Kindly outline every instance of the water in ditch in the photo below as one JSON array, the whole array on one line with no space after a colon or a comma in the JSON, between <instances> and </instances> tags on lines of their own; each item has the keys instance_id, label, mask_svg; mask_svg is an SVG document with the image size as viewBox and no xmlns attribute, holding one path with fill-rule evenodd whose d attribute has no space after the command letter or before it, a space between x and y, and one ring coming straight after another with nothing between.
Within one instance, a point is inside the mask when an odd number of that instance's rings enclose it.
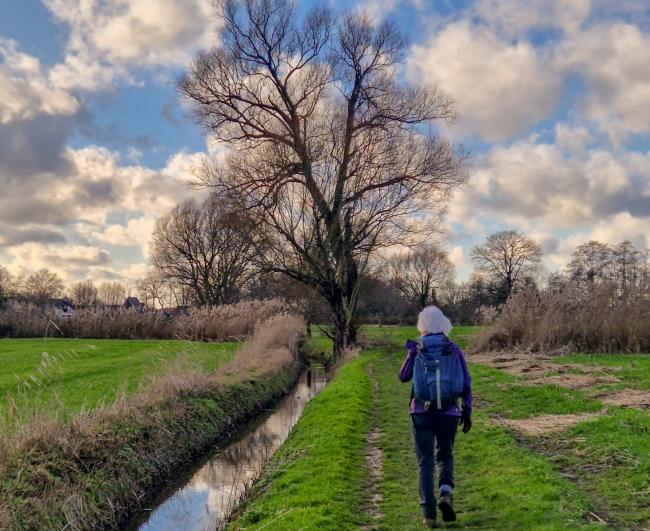
<instances>
[{"instance_id":1,"label":"water in ditch","mask_svg":"<svg viewBox=\"0 0 650 531\"><path fill-rule=\"evenodd\" d=\"M326 379L322 370L312 369L302 374L294 389L259 425L210 459L184 482L177 490L150 512L144 523L130 527L144 531L170 531L175 530L198 531L223 529L229 516L256 479L267 461L283 443L300 417L307 403L325 387Z\"/></svg>"}]
</instances>

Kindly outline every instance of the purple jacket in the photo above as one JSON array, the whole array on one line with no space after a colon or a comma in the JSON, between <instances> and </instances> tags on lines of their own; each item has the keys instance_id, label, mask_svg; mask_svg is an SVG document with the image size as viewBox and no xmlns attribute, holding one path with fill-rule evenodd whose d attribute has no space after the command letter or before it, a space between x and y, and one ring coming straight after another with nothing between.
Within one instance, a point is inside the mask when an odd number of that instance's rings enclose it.
<instances>
[{"instance_id":1,"label":"purple jacket","mask_svg":"<svg viewBox=\"0 0 650 531\"><path fill-rule=\"evenodd\" d=\"M472 401L471 378L463 353L458 345L453 344L453 355L459 355L464 375L464 388L461 396L462 400L462 412L456 405L452 405L445 410L440 412L434 411L428 411L419 403L413 398L410 403L410 414L417 414L428 413L470 417L472 409ZM414 363L417 352L417 342L410 340L407 343L408 354L403 363L399 373L399 379L403 382L409 382L413 377L413 371Z\"/></svg>"}]
</instances>

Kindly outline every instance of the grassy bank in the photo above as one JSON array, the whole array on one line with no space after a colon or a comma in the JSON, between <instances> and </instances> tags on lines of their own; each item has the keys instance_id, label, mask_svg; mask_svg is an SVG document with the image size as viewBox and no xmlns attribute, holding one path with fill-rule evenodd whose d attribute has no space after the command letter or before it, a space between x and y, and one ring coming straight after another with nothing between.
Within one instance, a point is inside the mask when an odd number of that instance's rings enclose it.
<instances>
[{"instance_id":1,"label":"grassy bank","mask_svg":"<svg viewBox=\"0 0 650 531\"><path fill-rule=\"evenodd\" d=\"M112 528L125 520L129 514L145 507L147 502L180 470L192 463L209 449L232 435L247 420L285 394L299 374L299 364L290 364L279 371L261 376L257 379L226 387L181 394L173 400L167 400L129 414L107 418L85 429L78 425L61 433L55 433L23 453L14 456L5 464L0 486L0 528L15 529L89 529Z\"/></svg>"},{"instance_id":2,"label":"grassy bank","mask_svg":"<svg viewBox=\"0 0 650 531\"><path fill-rule=\"evenodd\" d=\"M205 453L237 432L252 417L284 395L297 379L302 365L293 359L293 348L304 326L299 318L287 314L271 318L260 327L251 339L240 347L231 361L208 373L196 366L171 365L165 372L152 376L149 385L130 396L124 396L109 406L75 414L67 418L33 417L12 432L4 431L0 444L0 529L111 529L120 525L133 513L143 508L171 480Z\"/></svg>"},{"instance_id":3,"label":"grassy bank","mask_svg":"<svg viewBox=\"0 0 650 531\"><path fill-rule=\"evenodd\" d=\"M206 372L213 371L222 363L230 361L236 348L237 343L212 343L171 340L103 340L63 339L0 339L0 418L5 411L10 397L19 408L37 405L42 409L55 408L69 414L84 409L93 409L100 404L113 402L120 393L133 393L154 373L162 371L181 356L189 363Z\"/></svg>"},{"instance_id":4,"label":"grassy bank","mask_svg":"<svg viewBox=\"0 0 650 531\"><path fill-rule=\"evenodd\" d=\"M370 352L346 364L326 389L309 404L298 424L285 443L273 458L262 479L254 489L254 498L243 506L242 513L232 525L232 529L354 529L366 522L362 508L365 501L364 486L364 458L365 435L368 429L372 404L371 380L365 368L377 353Z\"/></svg>"}]
</instances>

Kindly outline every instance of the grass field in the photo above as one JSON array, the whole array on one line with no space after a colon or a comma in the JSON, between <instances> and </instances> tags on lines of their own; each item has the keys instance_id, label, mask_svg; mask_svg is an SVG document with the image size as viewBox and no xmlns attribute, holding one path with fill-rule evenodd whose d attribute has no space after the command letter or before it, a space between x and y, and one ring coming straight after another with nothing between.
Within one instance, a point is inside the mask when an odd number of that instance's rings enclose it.
<instances>
[{"instance_id":1,"label":"grass field","mask_svg":"<svg viewBox=\"0 0 650 531\"><path fill-rule=\"evenodd\" d=\"M593 366L597 371L613 366L620 381L575 390L552 384L532 384L526 379L486 365L470 362L475 398L474 427L469 434L458 433L456 446L457 484L455 496L459 522L444 527L479 529L650 529L650 418L647 411L608 404L598 399L599 394L626 389L648 390L650 379L650 355L586 355L576 354L554 359L559 363ZM327 392L311 403L283 449L279 453L234 526L250 529L352 529L362 525L367 529L421 529L416 470L407 409L410 386L399 382L396 375L404 356L403 341L416 335L414 327L367 327L365 333L373 336L380 346L362 353L343 369L332 387L339 400L327 399ZM598 415L558 431L550 431L541 437L526 435L500 421L523 422L555 414L559 418L572 414ZM375 428L381 431L376 443L365 442L367 452L373 443L382 451L381 477L374 487L364 457L359 448L359 437ZM348 433L328 429L339 413L347 419L353 409L357 413ZM464 347L475 330L459 326L452 336ZM332 473L329 467L342 457L350 473ZM326 450L333 458L329 465L320 449ZM316 507L313 518L304 508Z\"/></svg>"},{"instance_id":2,"label":"grass field","mask_svg":"<svg viewBox=\"0 0 650 531\"><path fill-rule=\"evenodd\" d=\"M0 339L0 415L7 412L8 398L13 398L19 408L37 405L42 408L54 407L67 413L76 412L83 408L92 409L103 403L109 403L121 392L132 393L146 380L147 376L182 358L208 371L229 360L237 347L237 343L205 343L168 340L117 340L37 339Z\"/></svg>"}]
</instances>

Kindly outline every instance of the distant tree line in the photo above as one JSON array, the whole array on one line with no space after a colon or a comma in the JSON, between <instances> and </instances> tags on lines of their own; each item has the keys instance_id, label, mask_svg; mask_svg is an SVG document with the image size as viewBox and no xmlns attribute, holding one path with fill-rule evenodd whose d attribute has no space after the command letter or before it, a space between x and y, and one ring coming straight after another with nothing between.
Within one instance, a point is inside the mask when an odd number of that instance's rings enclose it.
<instances>
[{"instance_id":1,"label":"distant tree line","mask_svg":"<svg viewBox=\"0 0 650 531\"><path fill-rule=\"evenodd\" d=\"M455 269L443 247L432 243L379 257L360 275L357 315L359 323L395 324L412 322L420 309L429 304L438 304L457 324L479 324L495 317L508 299L520 291L566 291L568 297L576 298L605 286L620 296L630 293L650 295L650 269L647 251L641 250L628 241L613 245L592 241L577 247L563 271L545 274L540 265L542 254L540 246L522 232L508 230L492 234L471 252L475 269L467 282L457 282ZM97 306L121 306L128 295L135 295L150 309L204 307L248 300L280 298L299 306L310 323L328 324L332 321L331 307L317 290L277 272L266 271L262 261L256 255L264 238L254 223L234 223L222 207L214 208L210 199L203 204L184 203L162 218L156 226L151 251L152 269L130 289L120 282L95 283L90 280L75 282L66 288L57 273L44 269L28 276L12 276L6 268L0 266L0 300L15 299L40 303L60 297L81 308Z\"/></svg>"}]
</instances>

